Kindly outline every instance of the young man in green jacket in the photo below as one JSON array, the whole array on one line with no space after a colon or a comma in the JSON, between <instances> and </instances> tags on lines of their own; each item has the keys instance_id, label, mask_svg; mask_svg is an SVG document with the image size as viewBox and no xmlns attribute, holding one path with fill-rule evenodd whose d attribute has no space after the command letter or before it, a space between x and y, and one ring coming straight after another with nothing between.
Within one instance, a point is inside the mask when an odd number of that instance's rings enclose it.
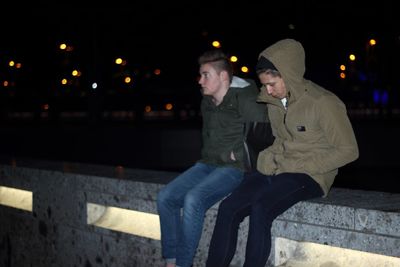
<instances>
[{"instance_id":1,"label":"young man in green jacket","mask_svg":"<svg viewBox=\"0 0 400 267\"><path fill-rule=\"evenodd\" d=\"M242 182L247 157L244 151L244 139L245 125L250 121L267 122L266 104L256 102L259 90L253 81L245 80L234 76L231 64L227 56L220 50L211 50L199 57L200 73L200 83L203 96L201 107L203 121L202 136L203 143L200 160L193 166L181 174L163 188L158 194L157 205L160 218L161 232L162 255L166 260L166 267L191 267L201 235L205 213L210 207L226 196Z\"/></svg>"},{"instance_id":2,"label":"young man in green jacket","mask_svg":"<svg viewBox=\"0 0 400 267\"><path fill-rule=\"evenodd\" d=\"M327 195L338 172L338 168L358 159L358 147L351 123L348 118L345 105L337 96L303 77L305 70L305 53L302 44L292 39L284 39L270 46L261 53L256 67L258 76L262 86L259 101L267 103L268 113L275 139L273 144L258 154L257 171L246 174L243 183L237 188L220 204L216 223L211 242L206 267L228 267L235 252L239 224L246 216L250 216L244 267L264 267L269 257L271 246L271 226L274 219L299 201Z\"/></svg>"}]
</instances>

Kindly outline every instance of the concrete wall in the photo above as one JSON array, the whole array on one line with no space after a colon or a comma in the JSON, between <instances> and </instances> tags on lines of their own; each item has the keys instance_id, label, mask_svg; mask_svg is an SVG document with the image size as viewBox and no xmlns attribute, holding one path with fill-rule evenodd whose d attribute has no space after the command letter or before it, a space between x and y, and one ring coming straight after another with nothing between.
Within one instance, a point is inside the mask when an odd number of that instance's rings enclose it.
<instances>
[{"instance_id":1,"label":"concrete wall","mask_svg":"<svg viewBox=\"0 0 400 267\"><path fill-rule=\"evenodd\" d=\"M120 167L76 164L63 162L21 161L11 160L0 165L0 186L23 189L33 192L32 211L21 210L16 208L0 205L0 266L55 266L59 267L68 266L133 266L144 267L162 266L160 241L123 232L87 224L87 202L91 203L157 214L155 200L158 190L178 173L135 169L127 169ZM328 198L299 203L280 216L273 224L273 249L269 264L275 265L296 260L306 261L315 257L301 246L306 242L321 244L327 247L336 247L391 256L396 260L400 260L400 194L342 189L334 188ZM194 263L195 267L204 266L217 209L217 204L207 212L203 234ZM231 266L242 266L244 255L248 222L246 219L241 226L238 243L237 253ZM387 260L373 266L397 266ZM0 190L0 203L3 196ZM346 265L328 265L332 266L348 266Z\"/></svg>"}]
</instances>

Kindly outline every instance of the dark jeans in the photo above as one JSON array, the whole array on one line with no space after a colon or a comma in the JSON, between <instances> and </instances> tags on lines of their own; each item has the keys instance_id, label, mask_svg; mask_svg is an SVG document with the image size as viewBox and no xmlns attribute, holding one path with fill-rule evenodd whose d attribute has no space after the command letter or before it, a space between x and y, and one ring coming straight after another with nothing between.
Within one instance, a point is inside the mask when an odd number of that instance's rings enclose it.
<instances>
[{"instance_id":1,"label":"dark jeans","mask_svg":"<svg viewBox=\"0 0 400 267\"><path fill-rule=\"evenodd\" d=\"M206 267L228 267L235 253L239 226L245 217L249 215L249 228L247 241L244 267L264 267L269 257L271 246L271 228L273 220L279 215L295 204L300 201L323 196L323 192L318 183L313 180L310 176L300 173L284 173L274 176L267 176L257 172L246 173L243 182L225 199L220 204L216 223L210 245Z\"/></svg>"}]
</instances>

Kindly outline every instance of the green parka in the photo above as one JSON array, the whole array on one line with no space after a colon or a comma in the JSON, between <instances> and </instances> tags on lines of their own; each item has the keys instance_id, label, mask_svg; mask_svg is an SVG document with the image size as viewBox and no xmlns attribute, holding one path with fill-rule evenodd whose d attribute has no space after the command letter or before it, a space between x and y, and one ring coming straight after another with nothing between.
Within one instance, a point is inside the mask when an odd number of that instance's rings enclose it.
<instances>
[{"instance_id":1,"label":"green parka","mask_svg":"<svg viewBox=\"0 0 400 267\"><path fill-rule=\"evenodd\" d=\"M283 78L287 91L287 109L284 108L282 102L278 99L266 94L263 87L257 100L267 103L269 117L275 140L272 146L260 152L257 163L257 168L262 174L272 175L286 172L293 173L305 173L311 176L322 188L326 197L338 172L338 168L357 159L359 155L358 147L351 123L350 123L344 103L333 93L304 78L305 68L305 53L302 45L294 39L284 39L262 51L260 55L272 62Z\"/></svg>"},{"instance_id":2,"label":"green parka","mask_svg":"<svg viewBox=\"0 0 400 267\"><path fill-rule=\"evenodd\" d=\"M245 80L234 76L231 85L222 101L218 106L214 104L211 96L203 96L201 106L201 110L203 119L202 140L203 141L201 154L202 154L201 162L218 166L226 166L235 167L244 170L244 128L246 122L268 122L265 103L256 103L259 90L254 81L250 80ZM229 158L232 150L236 160Z\"/></svg>"}]
</instances>

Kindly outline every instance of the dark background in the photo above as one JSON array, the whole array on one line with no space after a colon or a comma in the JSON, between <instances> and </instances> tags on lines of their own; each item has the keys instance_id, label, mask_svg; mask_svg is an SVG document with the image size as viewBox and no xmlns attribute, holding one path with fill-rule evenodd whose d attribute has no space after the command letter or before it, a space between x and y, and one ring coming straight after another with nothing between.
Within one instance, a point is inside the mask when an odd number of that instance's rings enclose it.
<instances>
[{"instance_id":1,"label":"dark background","mask_svg":"<svg viewBox=\"0 0 400 267\"><path fill-rule=\"evenodd\" d=\"M381 1L371 4L354 1L265 1L236 3L228 1L190 1L177 3L170 1L114 1L108 4L73 2L66 4L49 4L44 2L1 4L0 81L0 154L14 156L118 165L122 166L182 171L199 157L201 119L199 112L200 94L197 79L198 72L197 57L205 50L211 48L211 41L219 39L226 54L238 56L239 60L234 66L237 75L255 79L253 69L259 53L266 47L282 38L294 38L302 42L306 51L306 77L334 92L346 103L360 147L360 159L342 168L334 186L394 192L399 192L400 106L399 89L400 36L399 17L394 1ZM60 78L69 76L72 68L81 69L82 77L73 78L68 86L60 86ZM59 50L59 46L63 41L74 49L67 53ZM22 64L20 69L11 68L7 65L11 59ZM346 80L339 77L341 63L346 65ZM114 62L117 57L125 58L127 65L117 66ZM121 82L126 75L133 77L133 83L128 85ZM249 66L250 73L239 73L241 65ZM370 38L377 39L377 45L372 47L367 44ZM165 103L173 103L173 111L165 111ZM348 60L350 52L357 56L355 63ZM98 89L91 89L92 82L98 82ZM151 106L152 113L144 112L146 106ZM160 75L153 74L155 69L162 70Z\"/></svg>"},{"instance_id":2,"label":"dark background","mask_svg":"<svg viewBox=\"0 0 400 267\"><path fill-rule=\"evenodd\" d=\"M171 1L150 1L143 3L136 1L119 1L105 5L98 4L85 7L73 3L68 5L36 3L30 7L23 5L2 8L2 15L0 21L4 27L0 55L2 60L13 57L24 61L29 81L41 80L40 88L52 83L43 81L44 75L50 78L55 76L66 64L65 56L58 51L58 45L64 41L75 47L68 57L69 64L75 64L84 71L83 84L93 79L101 80L104 86L110 85L113 71L113 60L118 56L128 59L127 69L142 75L153 68L162 68L164 83L168 82L176 87L186 86L195 82L197 71L196 59L200 53L209 48L212 40L219 40L222 44L222 49L229 54L238 55L240 63L249 66L251 71L257 60L258 54L269 45L282 38L295 38L302 42L307 52L307 75L327 86L334 86L337 79L339 64L348 64L348 54L356 53L358 69L364 66L369 57L373 57L374 67L385 80L395 78L398 69L399 49L399 17L394 6L394 1L381 1L377 4L363 4L358 1L323 1L302 0L298 1L262 1L256 4L249 1L234 4L228 1L209 1L178 3ZM366 48L369 38L375 38L378 42L373 55L367 54ZM38 81L33 84L38 87Z\"/></svg>"}]
</instances>

